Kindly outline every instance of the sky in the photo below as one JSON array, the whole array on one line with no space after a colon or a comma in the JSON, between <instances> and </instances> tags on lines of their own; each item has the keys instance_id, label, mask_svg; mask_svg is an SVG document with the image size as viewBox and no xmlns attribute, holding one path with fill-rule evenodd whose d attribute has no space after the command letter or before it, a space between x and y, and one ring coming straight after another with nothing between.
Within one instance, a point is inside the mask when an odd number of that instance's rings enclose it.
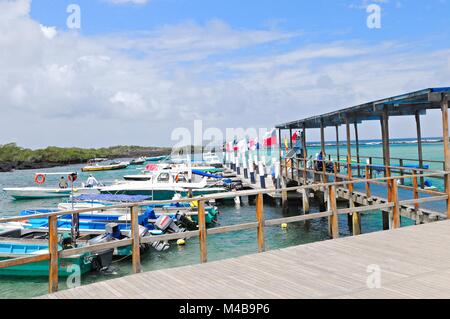
<instances>
[{"instance_id":1,"label":"sky","mask_svg":"<svg viewBox=\"0 0 450 319\"><path fill-rule=\"evenodd\" d=\"M0 0L0 144L15 142L24 147L37 148L50 145L92 147L119 145L172 146L176 143L177 130L185 128L193 133L194 121L201 120L203 129L213 128L223 131L233 128L264 130L281 123L307 117L374 100L430 87L450 86L450 27L448 20L450 0L415 1L411 0L213 0ZM390 125L391 137L414 137L415 118L393 118ZM439 112L431 112L423 120L423 136L441 136ZM371 122L360 126L360 139L380 138L379 123ZM380 28L369 28L367 21L373 12L366 12L369 5L376 5L380 10ZM308 139L319 139L319 130L311 130ZM325 131L327 139L334 140L334 128ZM74 4L80 11L73 12Z\"/></svg>"}]
</instances>

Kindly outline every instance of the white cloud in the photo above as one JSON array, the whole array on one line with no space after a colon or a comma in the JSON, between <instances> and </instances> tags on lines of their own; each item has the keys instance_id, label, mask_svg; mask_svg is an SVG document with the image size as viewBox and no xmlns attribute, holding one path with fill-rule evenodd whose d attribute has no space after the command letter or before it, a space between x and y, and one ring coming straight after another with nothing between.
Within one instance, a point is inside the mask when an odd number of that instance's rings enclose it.
<instances>
[{"instance_id":1,"label":"white cloud","mask_svg":"<svg viewBox=\"0 0 450 319\"><path fill-rule=\"evenodd\" d=\"M48 39L52 39L57 35L57 31L55 27L49 27L42 25L40 25L41 31L43 32L44 36L48 38Z\"/></svg>"},{"instance_id":2,"label":"white cloud","mask_svg":"<svg viewBox=\"0 0 450 319\"><path fill-rule=\"evenodd\" d=\"M191 126L194 119L204 119L204 127L270 127L275 124L425 87L447 85L450 71L450 50L420 52L418 44L384 43L373 45L352 41L303 45L294 45L303 33L272 30L243 30L233 28L221 21L215 20L203 25L189 22L134 34L121 34L87 37L71 32L60 32L50 38L42 29L41 25L29 17L29 1L19 0L14 2L0 2L0 89L1 126L0 143L10 142L12 138L24 146L44 146L49 144L93 146L117 144L169 144L171 130L180 126ZM439 128L432 127L429 132L424 124L425 134L432 135L439 133ZM378 138L379 132L366 132Z\"/></svg>"}]
</instances>

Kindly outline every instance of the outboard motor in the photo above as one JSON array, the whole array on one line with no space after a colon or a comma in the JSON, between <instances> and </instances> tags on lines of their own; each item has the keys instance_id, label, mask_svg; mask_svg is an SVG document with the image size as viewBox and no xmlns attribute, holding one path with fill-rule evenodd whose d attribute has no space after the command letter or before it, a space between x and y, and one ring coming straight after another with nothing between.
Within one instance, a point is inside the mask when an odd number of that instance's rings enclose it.
<instances>
[{"instance_id":1,"label":"outboard motor","mask_svg":"<svg viewBox=\"0 0 450 319\"><path fill-rule=\"evenodd\" d=\"M109 273L113 273L117 270L116 269L111 267L112 261L113 259L114 249L110 249L98 252L94 255L93 256L92 265L93 269L100 272Z\"/></svg>"},{"instance_id":2,"label":"outboard motor","mask_svg":"<svg viewBox=\"0 0 450 319\"><path fill-rule=\"evenodd\" d=\"M116 269L111 267L114 253L114 249L108 249L106 250L100 251L92 255L92 266L94 270L105 273L114 273ZM120 239L121 233L118 224L114 223L108 223L105 228L105 233L93 238L88 241L88 245L91 245L108 242L116 239Z\"/></svg>"},{"instance_id":3,"label":"outboard motor","mask_svg":"<svg viewBox=\"0 0 450 319\"><path fill-rule=\"evenodd\" d=\"M176 217L178 222L183 228L189 230L187 231L192 231L197 230L197 224L190 219L184 214L180 213L177 213Z\"/></svg>"}]
</instances>

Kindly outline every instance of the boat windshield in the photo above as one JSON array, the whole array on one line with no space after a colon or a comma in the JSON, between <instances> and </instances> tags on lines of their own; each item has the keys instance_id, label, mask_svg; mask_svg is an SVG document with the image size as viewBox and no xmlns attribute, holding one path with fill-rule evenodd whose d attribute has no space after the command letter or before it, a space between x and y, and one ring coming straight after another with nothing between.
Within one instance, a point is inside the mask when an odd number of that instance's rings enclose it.
<instances>
[{"instance_id":1,"label":"boat windshield","mask_svg":"<svg viewBox=\"0 0 450 319\"><path fill-rule=\"evenodd\" d=\"M170 178L170 177L169 173L162 173L158 176L157 181L158 182L160 183L165 182L169 182Z\"/></svg>"}]
</instances>

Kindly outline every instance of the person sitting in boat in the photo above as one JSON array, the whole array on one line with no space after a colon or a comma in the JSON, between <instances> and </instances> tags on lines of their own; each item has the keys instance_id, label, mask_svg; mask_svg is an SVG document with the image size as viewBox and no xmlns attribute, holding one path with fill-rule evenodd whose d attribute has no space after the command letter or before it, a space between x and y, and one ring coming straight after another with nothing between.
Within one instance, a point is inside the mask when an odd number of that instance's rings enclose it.
<instances>
[{"instance_id":1,"label":"person sitting in boat","mask_svg":"<svg viewBox=\"0 0 450 319\"><path fill-rule=\"evenodd\" d=\"M63 189L67 189L68 187L67 181L65 180L64 176L62 176L59 182L59 188Z\"/></svg>"},{"instance_id":2,"label":"person sitting in boat","mask_svg":"<svg viewBox=\"0 0 450 319\"><path fill-rule=\"evenodd\" d=\"M88 188L92 188L99 185L99 183L96 179L92 174L90 174L86 182L86 187Z\"/></svg>"}]
</instances>

